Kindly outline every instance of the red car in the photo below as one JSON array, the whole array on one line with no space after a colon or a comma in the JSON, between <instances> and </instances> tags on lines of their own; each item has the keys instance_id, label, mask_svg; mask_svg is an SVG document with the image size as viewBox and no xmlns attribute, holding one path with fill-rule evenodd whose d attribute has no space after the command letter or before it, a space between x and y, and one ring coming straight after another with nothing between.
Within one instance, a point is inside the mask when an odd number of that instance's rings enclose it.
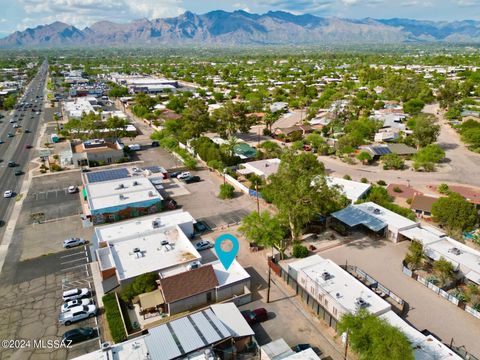
<instances>
[{"instance_id":1,"label":"red car","mask_svg":"<svg viewBox=\"0 0 480 360\"><path fill-rule=\"evenodd\" d=\"M26 146L25 144L25 149L31 149L32 147L32 145L27 144Z\"/></svg>"},{"instance_id":2,"label":"red car","mask_svg":"<svg viewBox=\"0 0 480 360\"><path fill-rule=\"evenodd\" d=\"M250 311L251 310L246 310L241 312L244 318L247 322L250 325L268 320L268 314L265 308L261 308Z\"/></svg>"}]
</instances>

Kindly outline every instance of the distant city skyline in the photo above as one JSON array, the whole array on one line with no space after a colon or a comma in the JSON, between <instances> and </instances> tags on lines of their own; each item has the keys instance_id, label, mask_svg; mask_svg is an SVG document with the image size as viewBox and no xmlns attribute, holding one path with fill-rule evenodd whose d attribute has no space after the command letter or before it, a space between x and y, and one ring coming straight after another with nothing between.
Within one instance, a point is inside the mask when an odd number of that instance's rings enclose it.
<instances>
[{"instance_id":1,"label":"distant city skyline","mask_svg":"<svg viewBox=\"0 0 480 360\"><path fill-rule=\"evenodd\" d=\"M50 23L60 21L83 28L97 21L106 20L123 23L142 18L174 17L186 11L202 14L214 10L223 10L227 11L242 10L254 13L264 13L270 11L282 10L297 14L307 13L319 16L334 16L344 18L392 18L396 17L437 21L480 20L480 0L400 0L396 1L382 0L265 0L261 1L239 0L225 0L221 2L208 0L138 0L134 1L124 0L22 0L14 1L0 0L0 7L2 11L0 17L0 37L4 37L15 31Z\"/></svg>"}]
</instances>

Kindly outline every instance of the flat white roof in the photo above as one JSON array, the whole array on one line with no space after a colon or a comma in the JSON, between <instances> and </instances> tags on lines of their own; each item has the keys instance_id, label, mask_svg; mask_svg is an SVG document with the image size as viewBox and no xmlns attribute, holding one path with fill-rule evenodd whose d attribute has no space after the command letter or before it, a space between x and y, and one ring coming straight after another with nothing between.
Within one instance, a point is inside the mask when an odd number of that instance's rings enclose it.
<instances>
[{"instance_id":1,"label":"flat white roof","mask_svg":"<svg viewBox=\"0 0 480 360\"><path fill-rule=\"evenodd\" d=\"M262 346L261 345L261 350L267 355L270 360L278 360L282 359L287 358L295 353L286 342L282 337L278 339L273 341Z\"/></svg>"},{"instance_id":2,"label":"flat white roof","mask_svg":"<svg viewBox=\"0 0 480 360\"><path fill-rule=\"evenodd\" d=\"M112 345L111 349L107 351L98 350L76 357L75 360L143 360L148 359L149 350L145 342L145 336L141 336L127 341Z\"/></svg>"},{"instance_id":3,"label":"flat white roof","mask_svg":"<svg viewBox=\"0 0 480 360\"><path fill-rule=\"evenodd\" d=\"M158 232L175 225L179 225L187 223L194 223L195 221L191 214L180 209L175 211L170 211L166 213L157 214L146 216L111 224L99 226L95 227L95 235L99 242L103 241L107 241L110 243L127 239L138 238L148 234ZM154 220L156 228L153 227Z\"/></svg>"},{"instance_id":4,"label":"flat white roof","mask_svg":"<svg viewBox=\"0 0 480 360\"><path fill-rule=\"evenodd\" d=\"M395 327L396 327L404 333L412 345L414 352L415 360L459 360L463 358L457 355L445 345L430 335L428 336L424 335L419 331L407 323L392 311L386 313L379 316L383 319Z\"/></svg>"},{"instance_id":5,"label":"flat white roof","mask_svg":"<svg viewBox=\"0 0 480 360\"><path fill-rule=\"evenodd\" d=\"M371 185L367 183L364 183L348 180L341 178L331 177L327 177L326 180L329 187L335 186L339 186L340 188L339 190L350 200L354 203L358 200L370 189Z\"/></svg>"},{"instance_id":6,"label":"flat white roof","mask_svg":"<svg viewBox=\"0 0 480 360\"><path fill-rule=\"evenodd\" d=\"M210 306L210 307L217 317L234 337L241 337L245 336L254 335L254 332L250 326L245 320L243 316L239 310L233 302L227 302L229 303L218 304L214 304Z\"/></svg>"},{"instance_id":7,"label":"flat white roof","mask_svg":"<svg viewBox=\"0 0 480 360\"><path fill-rule=\"evenodd\" d=\"M85 98L78 98L73 101L70 101L64 102L64 108L65 112L67 112L69 117L81 117L82 113L86 113L95 112L95 111L91 103Z\"/></svg>"},{"instance_id":8,"label":"flat white roof","mask_svg":"<svg viewBox=\"0 0 480 360\"><path fill-rule=\"evenodd\" d=\"M156 199L160 201L163 199L149 179L141 177L136 177L134 178L126 178L108 181L89 183L85 185L89 207L91 211L99 209L102 209L150 200Z\"/></svg>"},{"instance_id":9,"label":"flat white roof","mask_svg":"<svg viewBox=\"0 0 480 360\"><path fill-rule=\"evenodd\" d=\"M403 235L411 240L416 240L420 242L425 246L431 243L438 241L440 238L438 234L438 232L434 233L424 228L419 227L416 227L400 231L400 234Z\"/></svg>"},{"instance_id":10,"label":"flat white roof","mask_svg":"<svg viewBox=\"0 0 480 360\"><path fill-rule=\"evenodd\" d=\"M395 227L400 230L420 225L414 221L410 220L383 207L372 202L366 202L360 204L352 205L355 207L371 215L387 224L389 227L391 226ZM379 211L375 211L376 208Z\"/></svg>"},{"instance_id":11,"label":"flat white roof","mask_svg":"<svg viewBox=\"0 0 480 360\"><path fill-rule=\"evenodd\" d=\"M282 360L320 360L320 358L311 347L307 349L297 353L295 353L286 357L282 358Z\"/></svg>"},{"instance_id":12,"label":"flat white roof","mask_svg":"<svg viewBox=\"0 0 480 360\"><path fill-rule=\"evenodd\" d=\"M217 261L208 264L212 266L218 281L220 288L225 286L249 279L250 275L246 271L235 259L227 271L218 259Z\"/></svg>"},{"instance_id":13,"label":"flat white roof","mask_svg":"<svg viewBox=\"0 0 480 360\"><path fill-rule=\"evenodd\" d=\"M267 177L277 172L280 164L280 159L276 158L268 159L249 162L243 164L245 170L249 170L249 171L261 176Z\"/></svg>"},{"instance_id":14,"label":"flat white roof","mask_svg":"<svg viewBox=\"0 0 480 360\"><path fill-rule=\"evenodd\" d=\"M117 277L122 280L135 277L142 274L156 271L157 272L189 263L193 261L197 261L202 258L188 238L179 227L179 225L173 226L146 233L141 236L108 243L116 267Z\"/></svg>"},{"instance_id":15,"label":"flat white roof","mask_svg":"<svg viewBox=\"0 0 480 360\"><path fill-rule=\"evenodd\" d=\"M390 309L391 305L376 294L331 260L325 259L318 255L314 255L315 263L305 267L301 268L302 272L321 289L321 291L328 294L347 311L354 314L358 309L357 300L359 297L369 304L365 309L374 314L382 313ZM329 278L326 280L321 276L325 273L329 273Z\"/></svg>"}]
</instances>

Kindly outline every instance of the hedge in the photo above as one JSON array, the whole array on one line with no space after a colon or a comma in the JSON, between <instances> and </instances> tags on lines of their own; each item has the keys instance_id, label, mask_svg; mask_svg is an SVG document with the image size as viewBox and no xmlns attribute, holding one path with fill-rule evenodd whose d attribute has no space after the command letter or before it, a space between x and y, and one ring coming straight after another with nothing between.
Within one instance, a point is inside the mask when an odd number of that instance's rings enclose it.
<instances>
[{"instance_id":1,"label":"hedge","mask_svg":"<svg viewBox=\"0 0 480 360\"><path fill-rule=\"evenodd\" d=\"M106 295L102 298L104 305L105 312L111 335L114 342L117 343L127 340L127 333L126 335L124 324L121 316L121 312L117 302L115 293L111 293Z\"/></svg>"}]
</instances>

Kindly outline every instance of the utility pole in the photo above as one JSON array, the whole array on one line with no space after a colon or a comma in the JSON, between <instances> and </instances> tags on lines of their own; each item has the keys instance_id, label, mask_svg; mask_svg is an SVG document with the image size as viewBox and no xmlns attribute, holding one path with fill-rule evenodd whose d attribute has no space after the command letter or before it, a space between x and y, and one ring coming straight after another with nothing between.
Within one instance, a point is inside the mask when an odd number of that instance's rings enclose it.
<instances>
[{"instance_id":1,"label":"utility pole","mask_svg":"<svg viewBox=\"0 0 480 360\"><path fill-rule=\"evenodd\" d=\"M347 360L348 346L349 331L348 328L346 332L345 343L345 349L344 360Z\"/></svg>"},{"instance_id":2,"label":"utility pole","mask_svg":"<svg viewBox=\"0 0 480 360\"><path fill-rule=\"evenodd\" d=\"M270 302L270 298L271 280L271 273L270 259L271 259L273 262L273 245L271 249L272 251L272 253L271 258L267 259L268 271L268 277L267 294L267 298L266 302L268 303Z\"/></svg>"},{"instance_id":3,"label":"utility pole","mask_svg":"<svg viewBox=\"0 0 480 360\"><path fill-rule=\"evenodd\" d=\"M259 200L258 187L258 181L255 185L256 196L257 208L257 213L260 214Z\"/></svg>"}]
</instances>

